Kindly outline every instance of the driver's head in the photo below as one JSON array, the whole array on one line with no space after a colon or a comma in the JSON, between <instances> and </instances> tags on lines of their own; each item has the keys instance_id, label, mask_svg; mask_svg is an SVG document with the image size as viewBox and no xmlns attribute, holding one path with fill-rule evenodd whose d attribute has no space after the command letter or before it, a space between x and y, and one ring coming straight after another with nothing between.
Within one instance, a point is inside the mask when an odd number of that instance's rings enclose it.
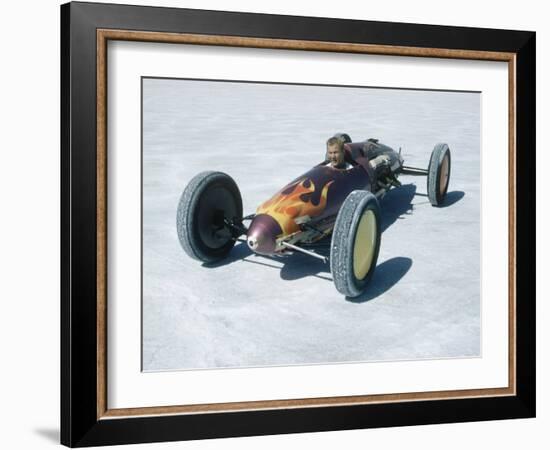
<instances>
[{"instance_id":1,"label":"driver's head","mask_svg":"<svg viewBox=\"0 0 550 450\"><path fill-rule=\"evenodd\" d=\"M327 142L327 158L330 163L333 167L342 165L344 162L344 142L340 138L336 137L331 137Z\"/></svg>"}]
</instances>

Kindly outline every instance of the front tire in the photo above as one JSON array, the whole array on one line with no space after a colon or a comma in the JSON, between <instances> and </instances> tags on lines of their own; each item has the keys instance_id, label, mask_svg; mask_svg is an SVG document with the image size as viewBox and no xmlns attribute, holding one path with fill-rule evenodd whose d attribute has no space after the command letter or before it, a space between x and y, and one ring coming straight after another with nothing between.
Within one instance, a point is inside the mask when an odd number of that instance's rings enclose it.
<instances>
[{"instance_id":1,"label":"front tire","mask_svg":"<svg viewBox=\"0 0 550 450\"><path fill-rule=\"evenodd\" d=\"M352 298L361 295L365 290L374 273L379 252L381 239L381 212L377 198L370 192L357 190L350 193L342 205L338 214L332 234L330 261L331 272L336 289L342 294Z\"/></svg>"},{"instance_id":2,"label":"front tire","mask_svg":"<svg viewBox=\"0 0 550 450\"><path fill-rule=\"evenodd\" d=\"M428 197L432 206L439 206L443 203L447 193L450 178L451 168L451 159L450 150L447 144L441 143L435 146L432 152L428 169L427 184Z\"/></svg>"},{"instance_id":3,"label":"front tire","mask_svg":"<svg viewBox=\"0 0 550 450\"><path fill-rule=\"evenodd\" d=\"M176 222L179 241L183 249L190 257L203 262L209 263L217 261L228 255L235 243L235 238L224 224L224 219L242 218L242 200L240 192L236 183L230 176L222 172L207 171L198 174L191 180L183 192L178 205Z\"/></svg>"}]
</instances>

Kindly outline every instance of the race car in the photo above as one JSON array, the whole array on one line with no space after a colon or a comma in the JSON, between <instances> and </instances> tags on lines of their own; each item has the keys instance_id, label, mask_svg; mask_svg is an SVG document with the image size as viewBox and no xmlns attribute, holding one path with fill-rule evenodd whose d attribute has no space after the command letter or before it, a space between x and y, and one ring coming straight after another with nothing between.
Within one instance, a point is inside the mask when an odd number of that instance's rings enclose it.
<instances>
[{"instance_id":1,"label":"race car","mask_svg":"<svg viewBox=\"0 0 550 450\"><path fill-rule=\"evenodd\" d=\"M351 299L364 293L375 269L381 242L381 212L379 200L391 189L401 185L397 178L402 174L426 176L428 197L433 206L440 206L445 198L450 180L451 158L449 146L441 142L434 147L427 169L405 166L402 154L372 138L354 143L348 134L338 133L333 138L339 139L345 163L340 168L332 164L328 157L289 183L260 205L255 213L243 216L242 198L236 182L224 172L210 171L200 173L191 180L183 192L178 205L176 222L179 241L187 256L206 263L213 263L227 256L237 241L244 241L255 254L273 256L286 256L299 252L321 260L329 265L336 290ZM316 251L316 247L330 238L330 254L326 256Z\"/></svg>"}]
</instances>

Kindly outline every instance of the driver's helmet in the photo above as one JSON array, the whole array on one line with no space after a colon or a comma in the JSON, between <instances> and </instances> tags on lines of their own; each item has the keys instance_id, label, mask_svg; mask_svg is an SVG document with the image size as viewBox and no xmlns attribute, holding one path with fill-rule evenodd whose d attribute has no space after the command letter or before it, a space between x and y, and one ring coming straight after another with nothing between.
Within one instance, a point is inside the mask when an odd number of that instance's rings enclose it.
<instances>
[{"instance_id":1,"label":"driver's helmet","mask_svg":"<svg viewBox=\"0 0 550 450\"><path fill-rule=\"evenodd\" d=\"M352 141L349 135L345 133L337 133L333 136L337 138L338 138L345 143L351 143Z\"/></svg>"}]
</instances>

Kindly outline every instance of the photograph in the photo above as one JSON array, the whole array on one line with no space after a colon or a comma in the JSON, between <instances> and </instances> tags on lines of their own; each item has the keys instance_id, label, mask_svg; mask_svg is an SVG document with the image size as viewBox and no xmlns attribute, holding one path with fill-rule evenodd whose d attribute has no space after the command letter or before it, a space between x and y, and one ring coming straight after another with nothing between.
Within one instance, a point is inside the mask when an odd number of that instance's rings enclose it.
<instances>
[{"instance_id":1,"label":"photograph","mask_svg":"<svg viewBox=\"0 0 550 450\"><path fill-rule=\"evenodd\" d=\"M529 419L537 416L536 353L535 168L545 167L536 157L536 23L519 12L507 15L438 15L429 8L416 15L340 9L199 9L203 5L133 5L73 2L58 7L59 125L60 158L56 172L39 165L59 186L59 355L56 374L59 390L59 442L69 447L224 439L285 439L354 431L371 442L389 442L384 429L410 443L406 433L433 433L441 424L480 429L492 437L496 420ZM447 426L436 441L468 446L462 431L450 440Z\"/></svg>"},{"instance_id":2,"label":"photograph","mask_svg":"<svg viewBox=\"0 0 550 450\"><path fill-rule=\"evenodd\" d=\"M399 361L481 357L481 236L481 92L430 89L262 82L248 80L141 77L141 144L142 368L143 372Z\"/></svg>"}]
</instances>

